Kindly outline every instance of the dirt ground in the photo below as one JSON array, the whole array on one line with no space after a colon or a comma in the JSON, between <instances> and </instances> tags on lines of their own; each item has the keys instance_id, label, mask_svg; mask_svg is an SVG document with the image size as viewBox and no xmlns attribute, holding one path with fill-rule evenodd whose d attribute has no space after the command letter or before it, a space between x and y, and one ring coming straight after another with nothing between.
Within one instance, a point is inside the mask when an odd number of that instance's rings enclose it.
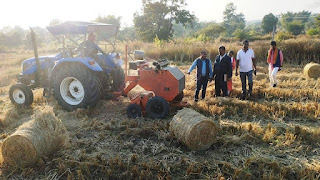
<instances>
[{"instance_id":1,"label":"dirt ground","mask_svg":"<svg viewBox=\"0 0 320 180\"><path fill-rule=\"evenodd\" d=\"M0 136L1 142L24 122L29 121L35 113L39 113L46 108L52 108L54 113L64 124L68 131L70 139L69 145L49 157L42 158L34 167L21 169L2 165L0 171L0 178L9 179L319 179L320 164L319 157L320 130L319 125L320 109L319 105L320 89L320 79L308 79L301 74L302 67L283 68L279 73L279 85L276 89L269 87L266 67L261 65L254 79L254 99L241 101L238 97L241 91L241 85L239 77L234 77L234 89L230 98L214 98L214 82L209 83L206 99L197 103L193 103L193 98L195 87L195 72L186 77L185 99L190 103L190 107L212 119L220 127L216 141L207 151L191 151L184 145L176 140L174 136L168 131L170 122L178 109L172 108L169 115L166 119L156 120L145 117L134 119L128 119L126 113L126 107L129 103L129 98L122 97L117 101L102 100L94 107L90 109L81 109L71 112L63 111L53 98L43 98L40 90L34 91L35 100L31 107L20 109L12 105L8 96L9 85L0 86ZM188 66L181 66L181 70L186 71Z\"/></svg>"}]
</instances>

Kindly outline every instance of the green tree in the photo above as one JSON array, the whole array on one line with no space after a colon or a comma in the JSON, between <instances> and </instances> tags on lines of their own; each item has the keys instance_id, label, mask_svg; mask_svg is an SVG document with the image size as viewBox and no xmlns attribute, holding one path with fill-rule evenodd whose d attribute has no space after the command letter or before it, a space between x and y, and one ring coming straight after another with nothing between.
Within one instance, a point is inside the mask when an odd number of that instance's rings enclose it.
<instances>
[{"instance_id":1,"label":"green tree","mask_svg":"<svg viewBox=\"0 0 320 180\"><path fill-rule=\"evenodd\" d=\"M9 47L15 47L23 44L23 41L25 37L25 31L20 26L16 26L12 28L13 27L8 26L3 28L0 31L1 32L0 44Z\"/></svg>"},{"instance_id":2,"label":"green tree","mask_svg":"<svg viewBox=\"0 0 320 180\"><path fill-rule=\"evenodd\" d=\"M234 33L233 32L233 36L237 38L237 39L241 41L246 39L250 39L251 38L248 30L246 29L236 29Z\"/></svg>"},{"instance_id":3,"label":"green tree","mask_svg":"<svg viewBox=\"0 0 320 180\"><path fill-rule=\"evenodd\" d=\"M309 21L307 22L305 26L305 30L308 31L309 29L313 29L317 28L317 20L318 14L312 14L314 15L310 15Z\"/></svg>"},{"instance_id":4,"label":"green tree","mask_svg":"<svg viewBox=\"0 0 320 180\"><path fill-rule=\"evenodd\" d=\"M315 16L317 26L318 26L319 29L320 27L320 13L316 18Z\"/></svg>"},{"instance_id":5,"label":"green tree","mask_svg":"<svg viewBox=\"0 0 320 180\"><path fill-rule=\"evenodd\" d=\"M59 19L52 19L49 24L49 26L57 25L62 23L63 22Z\"/></svg>"},{"instance_id":6,"label":"green tree","mask_svg":"<svg viewBox=\"0 0 320 180\"><path fill-rule=\"evenodd\" d=\"M130 40L132 41L137 39L136 31L134 27L126 27L121 30L120 31L117 37L117 39L119 39L121 41L126 41Z\"/></svg>"},{"instance_id":7,"label":"green tree","mask_svg":"<svg viewBox=\"0 0 320 180\"><path fill-rule=\"evenodd\" d=\"M93 21L107 24L111 24L116 25L120 28L121 22L122 17L118 16L120 17L113 16L115 15L101 16L100 15Z\"/></svg>"},{"instance_id":8,"label":"green tree","mask_svg":"<svg viewBox=\"0 0 320 180\"><path fill-rule=\"evenodd\" d=\"M194 19L194 15L193 15L188 11L184 9L186 3L182 0L143 0L142 3L143 3L142 14L134 13L134 25L140 38L143 40L151 42L157 37L161 40L168 40L172 37L174 32L173 27L174 23L178 24L180 23L185 26L190 23L192 23Z\"/></svg>"},{"instance_id":9,"label":"green tree","mask_svg":"<svg viewBox=\"0 0 320 180\"><path fill-rule=\"evenodd\" d=\"M268 14L263 17L261 26L264 32L267 33L271 33L273 31L273 27L277 28L276 27L276 25L278 21L278 18L271 13Z\"/></svg>"},{"instance_id":10,"label":"green tree","mask_svg":"<svg viewBox=\"0 0 320 180\"><path fill-rule=\"evenodd\" d=\"M307 32L307 34L311 36L316 35L318 35L320 33L318 28L312 28L314 29L309 29Z\"/></svg>"},{"instance_id":11,"label":"green tree","mask_svg":"<svg viewBox=\"0 0 320 180\"><path fill-rule=\"evenodd\" d=\"M195 19L191 24L187 24L185 27L182 23L176 24L174 22L173 26L174 34L173 33L173 38L177 38L182 37L186 38L195 35L197 35L199 30L200 30L212 24L217 24L214 22L200 22L199 19L195 18Z\"/></svg>"},{"instance_id":12,"label":"green tree","mask_svg":"<svg viewBox=\"0 0 320 180\"><path fill-rule=\"evenodd\" d=\"M294 35L298 35L304 32L306 23L308 22L310 18L311 12L307 11L296 12L298 13L287 12L286 14L282 14L281 21L282 26L289 32L293 34Z\"/></svg>"},{"instance_id":13,"label":"green tree","mask_svg":"<svg viewBox=\"0 0 320 180\"><path fill-rule=\"evenodd\" d=\"M236 6L232 3L228 3L223 13L223 26L225 27L226 31L226 35L228 36L232 36L236 29L244 29L245 25L245 19L243 14L242 13L236 14Z\"/></svg>"},{"instance_id":14,"label":"green tree","mask_svg":"<svg viewBox=\"0 0 320 180\"><path fill-rule=\"evenodd\" d=\"M305 23L304 25L301 21L295 20L291 22L286 25L286 30L293 34L294 35L298 35L302 33L305 27Z\"/></svg>"},{"instance_id":15,"label":"green tree","mask_svg":"<svg viewBox=\"0 0 320 180\"><path fill-rule=\"evenodd\" d=\"M214 23L216 24L211 24L198 31L197 35L204 35L205 37L209 37L210 39L214 39L219 37L220 35L226 31L225 27L219 24Z\"/></svg>"}]
</instances>

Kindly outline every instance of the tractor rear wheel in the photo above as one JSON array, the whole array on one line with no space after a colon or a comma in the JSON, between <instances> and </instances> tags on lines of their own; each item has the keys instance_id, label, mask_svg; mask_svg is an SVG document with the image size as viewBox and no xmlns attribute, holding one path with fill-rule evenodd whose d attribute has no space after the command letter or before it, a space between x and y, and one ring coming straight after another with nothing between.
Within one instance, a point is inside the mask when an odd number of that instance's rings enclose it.
<instances>
[{"instance_id":1,"label":"tractor rear wheel","mask_svg":"<svg viewBox=\"0 0 320 180\"><path fill-rule=\"evenodd\" d=\"M19 83L14 85L13 85L10 87L9 94L10 99L13 104L17 106L29 106L32 104L33 100L33 95L32 91L29 87L24 84Z\"/></svg>"},{"instance_id":2,"label":"tractor rear wheel","mask_svg":"<svg viewBox=\"0 0 320 180\"><path fill-rule=\"evenodd\" d=\"M127 114L129 118L133 118L134 119L140 117L141 117L141 112L142 114L141 107L137 104L130 104L127 108Z\"/></svg>"},{"instance_id":3,"label":"tractor rear wheel","mask_svg":"<svg viewBox=\"0 0 320 180\"><path fill-rule=\"evenodd\" d=\"M73 65L69 65L62 67L58 71L55 75L53 79L54 94L57 101L60 106L64 109L69 111L74 110L78 108L85 108L90 107L94 105L99 101L101 93L100 90L100 85L98 77L95 75L87 68L77 64Z\"/></svg>"},{"instance_id":4,"label":"tractor rear wheel","mask_svg":"<svg viewBox=\"0 0 320 180\"><path fill-rule=\"evenodd\" d=\"M164 118L168 115L169 111L169 105L167 101L164 98L156 96L149 99L146 105L146 111L148 115L152 118L156 119L160 119Z\"/></svg>"},{"instance_id":5,"label":"tractor rear wheel","mask_svg":"<svg viewBox=\"0 0 320 180\"><path fill-rule=\"evenodd\" d=\"M125 73L123 69L121 68L119 68L118 73L119 80L118 89L123 90L125 87Z\"/></svg>"},{"instance_id":6,"label":"tractor rear wheel","mask_svg":"<svg viewBox=\"0 0 320 180\"><path fill-rule=\"evenodd\" d=\"M113 89L115 91L123 90L125 87L125 74L123 69L121 68L116 68L111 71L113 71L112 73Z\"/></svg>"}]
</instances>

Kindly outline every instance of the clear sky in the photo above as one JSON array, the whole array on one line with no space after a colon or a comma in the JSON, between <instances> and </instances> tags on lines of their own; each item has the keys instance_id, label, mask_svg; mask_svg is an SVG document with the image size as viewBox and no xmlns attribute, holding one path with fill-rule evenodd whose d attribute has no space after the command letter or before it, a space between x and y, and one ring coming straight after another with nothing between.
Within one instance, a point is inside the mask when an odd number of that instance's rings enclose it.
<instances>
[{"instance_id":1,"label":"clear sky","mask_svg":"<svg viewBox=\"0 0 320 180\"><path fill-rule=\"evenodd\" d=\"M75 20L90 21L94 19L99 15L111 15L122 16L122 25L125 26L132 25L133 14L141 9L142 4L141 0L91 0L87 1L75 0L8 0L1 2L0 17L0 27L19 25L25 28L36 26L46 27L52 19L59 19L63 21L70 20ZM194 13L201 21L211 21L222 22L223 12L227 3L232 2L237 6L237 13L243 13L246 20L261 20L263 16L269 13L272 13L276 15L290 11L295 12L306 10L310 11L313 13L320 13L320 0L270 0L266 1L260 0L186 0L187 4L188 4L187 9Z\"/></svg>"}]
</instances>

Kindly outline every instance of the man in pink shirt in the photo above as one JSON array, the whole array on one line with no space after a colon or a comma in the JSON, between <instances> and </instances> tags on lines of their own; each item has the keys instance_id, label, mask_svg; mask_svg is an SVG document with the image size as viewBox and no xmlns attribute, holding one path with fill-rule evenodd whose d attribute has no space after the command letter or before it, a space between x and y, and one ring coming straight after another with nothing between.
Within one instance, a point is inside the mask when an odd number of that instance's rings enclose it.
<instances>
[{"instance_id":1,"label":"man in pink shirt","mask_svg":"<svg viewBox=\"0 0 320 180\"><path fill-rule=\"evenodd\" d=\"M283 62L283 55L281 50L277 48L276 42L274 41L272 41L270 45L271 47L271 48L268 52L268 56L267 61L269 65L269 75L270 83L271 87L275 87L277 86L277 82L276 75L279 70L280 72Z\"/></svg>"}]
</instances>

